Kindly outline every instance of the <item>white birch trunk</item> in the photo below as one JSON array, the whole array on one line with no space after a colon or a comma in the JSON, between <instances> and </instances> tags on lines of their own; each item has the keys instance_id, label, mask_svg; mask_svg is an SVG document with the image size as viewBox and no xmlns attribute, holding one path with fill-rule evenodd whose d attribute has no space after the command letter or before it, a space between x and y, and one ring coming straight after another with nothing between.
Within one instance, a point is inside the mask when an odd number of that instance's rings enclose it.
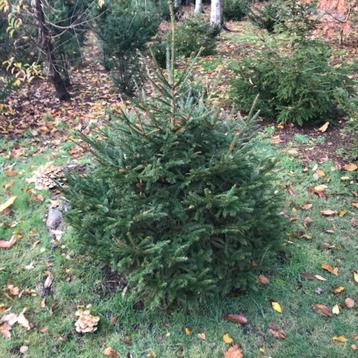
<instances>
[{"instance_id":1,"label":"white birch trunk","mask_svg":"<svg viewBox=\"0 0 358 358\"><path fill-rule=\"evenodd\" d=\"M195 5L194 14L196 14L197 15L202 13L203 11L203 7L202 0L197 0L195 1Z\"/></svg>"},{"instance_id":2,"label":"white birch trunk","mask_svg":"<svg viewBox=\"0 0 358 358\"><path fill-rule=\"evenodd\" d=\"M217 27L221 28L223 23L223 0L212 0L211 3L211 8L210 21L211 25Z\"/></svg>"}]
</instances>

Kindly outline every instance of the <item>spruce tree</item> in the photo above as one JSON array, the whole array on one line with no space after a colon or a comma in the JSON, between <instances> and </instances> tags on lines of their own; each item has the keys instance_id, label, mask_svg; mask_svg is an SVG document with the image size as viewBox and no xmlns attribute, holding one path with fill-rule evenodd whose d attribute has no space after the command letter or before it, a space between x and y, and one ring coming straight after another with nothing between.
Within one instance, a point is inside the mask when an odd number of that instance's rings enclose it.
<instances>
[{"instance_id":1,"label":"spruce tree","mask_svg":"<svg viewBox=\"0 0 358 358\"><path fill-rule=\"evenodd\" d=\"M82 135L83 141L88 144L95 159L94 166L83 175L67 174L68 185L62 189L71 207L67 217L83 250L101 262L109 264L128 279L129 292L149 307L154 308L173 305L194 306L213 296L228 294L233 288L244 287L253 279L256 270L261 268L270 253L280 246L284 230L283 218L279 214L282 198L277 186L276 157L262 142L254 128L257 115L252 111L245 120L239 121L222 118L216 109L210 107L203 97L193 96L190 83L192 64L180 75L175 69L175 25L172 11L172 38L168 66L164 72L158 65L150 80L155 92L149 97L142 95L131 111L123 111L90 137Z\"/></svg>"}]
</instances>

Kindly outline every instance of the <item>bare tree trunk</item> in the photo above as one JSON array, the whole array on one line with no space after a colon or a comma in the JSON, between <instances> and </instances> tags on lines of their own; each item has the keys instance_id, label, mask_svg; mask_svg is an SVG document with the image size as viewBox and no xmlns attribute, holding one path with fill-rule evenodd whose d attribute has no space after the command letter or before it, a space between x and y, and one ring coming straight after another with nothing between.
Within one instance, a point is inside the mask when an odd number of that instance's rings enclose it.
<instances>
[{"instance_id":1,"label":"bare tree trunk","mask_svg":"<svg viewBox=\"0 0 358 358\"><path fill-rule=\"evenodd\" d=\"M35 4L36 8L36 18L38 23L41 36L41 46L42 50L46 53L48 62L49 70L49 77L55 88L56 92L56 96L61 100L70 100L70 95L66 87L66 81L62 77L56 65L56 61L51 40L51 35L47 27L43 7L43 0L36 0Z\"/></svg>"},{"instance_id":2,"label":"bare tree trunk","mask_svg":"<svg viewBox=\"0 0 358 358\"><path fill-rule=\"evenodd\" d=\"M211 7L210 22L212 26L217 27L221 29L223 25L223 8L224 0L212 0L211 3Z\"/></svg>"},{"instance_id":3,"label":"bare tree trunk","mask_svg":"<svg viewBox=\"0 0 358 358\"><path fill-rule=\"evenodd\" d=\"M202 0L197 0L195 1L195 5L194 14L196 14L197 15L202 13L203 11L203 7Z\"/></svg>"}]
</instances>

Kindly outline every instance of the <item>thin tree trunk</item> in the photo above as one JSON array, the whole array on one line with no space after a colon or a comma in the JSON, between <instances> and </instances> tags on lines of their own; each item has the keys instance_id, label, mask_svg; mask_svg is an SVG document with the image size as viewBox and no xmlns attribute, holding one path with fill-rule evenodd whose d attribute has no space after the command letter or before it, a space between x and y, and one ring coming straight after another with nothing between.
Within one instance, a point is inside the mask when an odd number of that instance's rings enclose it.
<instances>
[{"instance_id":1,"label":"thin tree trunk","mask_svg":"<svg viewBox=\"0 0 358 358\"><path fill-rule=\"evenodd\" d=\"M36 16L39 26L41 37L41 44L42 50L46 53L48 62L49 70L49 77L55 88L56 92L56 96L61 100L70 100L70 95L66 87L66 81L62 77L59 71L56 66L56 61L51 40L51 36L47 27L44 13L43 8L43 4L42 0L36 0L35 4L36 8Z\"/></svg>"},{"instance_id":2,"label":"thin tree trunk","mask_svg":"<svg viewBox=\"0 0 358 358\"><path fill-rule=\"evenodd\" d=\"M203 11L203 5L202 0L196 0L195 3L195 5L194 14L198 15L202 13Z\"/></svg>"},{"instance_id":3,"label":"thin tree trunk","mask_svg":"<svg viewBox=\"0 0 358 358\"><path fill-rule=\"evenodd\" d=\"M212 26L216 27L221 29L223 25L223 0L212 0L211 3L211 7L210 22Z\"/></svg>"}]
</instances>

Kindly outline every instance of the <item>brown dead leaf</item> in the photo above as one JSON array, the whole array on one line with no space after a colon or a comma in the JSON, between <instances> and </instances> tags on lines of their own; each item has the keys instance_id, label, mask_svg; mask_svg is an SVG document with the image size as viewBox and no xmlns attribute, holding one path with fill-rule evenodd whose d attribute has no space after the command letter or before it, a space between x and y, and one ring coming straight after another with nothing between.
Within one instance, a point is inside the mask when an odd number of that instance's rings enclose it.
<instances>
[{"instance_id":1,"label":"brown dead leaf","mask_svg":"<svg viewBox=\"0 0 358 358\"><path fill-rule=\"evenodd\" d=\"M323 242L325 243L320 244L320 249L322 250L326 250L335 248L335 245L332 244L328 242Z\"/></svg>"},{"instance_id":2,"label":"brown dead leaf","mask_svg":"<svg viewBox=\"0 0 358 358\"><path fill-rule=\"evenodd\" d=\"M287 338L285 333L282 327L278 327L278 326L271 322L269 325L269 331L272 336L277 339L283 340Z\"/></svg>"},{"instance_id":3,"label":"brown dead leaf","mask_svg":"<svg viewBox=\"0 0 358 358\"><path fill-rule=\"evenodd\" d=\"M355 303L355 302L352 298L348 297L347 297L344 302L346 307L349 309L352 309L354 307Z\"/></svg>"},{"instance_id":4,"label":"brown dead leaf","mask_svg":"<svg viewBox=\"0 0 358 358\"><path fill-rule=\"evenodd\" d=\"M119 358L119 356L117 352L111 347L107 347L103 352L103 355L107 357L114 358Z\"/></svg>"},{"instance_id":5,"label":"brown dead leaf","mask_svg":"<svg viewBox=\"0 0 358 358\"><path fill-rule=\"evenodd\" d=\"M357 165L353 163L349 163L349 164L342 165L344 166L342 168L347 171L356 171L358 168L358 166Z\"/></svg>"},{"instance_id":6,"label":"brown dead leaf","mask_svg":"<svg viewBox=\"0 0 358 358\"><path fill-rule=\"evenodd\" d=\"M51 272L47 272L47 277L44 283L44 288L47 289L51 288L54 278L52 273Z\"/></svg>"},{"instance_id":7,"label":"brown dead leaf","mask_svg":"<svg viewBox=\"0 0 358 358\"><path fill-rule=\"evenodd\" d=\"M330 273L336 276L338 276L338 268L334 268L330 265L326 263L322 263L321 266L321 268Z\"/></svg>"},{"instance_id":8,"label":"brown dead leaf","mask_svg":"<svg viewBox=\"0 0 358 358\"><path fill-rule=\"evenodd\" d=\"M270 283L270 282L269 278L264 275L260 274L257 278L257 282L262 285L266 285Z\"/></svg>"},{"instance_id":9,"label":"brown dead leaf","mask_svg":"<svg viewBox=\"0 0 358 358\"><path fill-rule=\"evenodd\" d=\"M11 239L8 241L0 240L0 249L9 249L13 247L16 243L17 239L16 235L12 235Z\"/></svg>"},{"instance_id":10,"label":"brown dead leaf","mask_svg":"<svg viewBox=\"0 0 358 358\"><path fill-rule=\"evenodd\" d=\"M246 317L242 314L226 314L228 315L224 316L224 320L230 321L244 325L248 323L248 321Z\"/></svg>"},{"instance_id":11,"label":"brown dead leaf","mask_svg":"<svg viewBox=\"0 0 358 358\"><path fill-rule=\"evenodd\" d=\"M322 210L320 211L321 215L326 216L333 216L338 214L339 213L335 210L332 210L328 209L326 210Z\"/></svg>"},{"instance_id":12,"label":"brown dead leaf","mask_svg":"<svg viewBox=\"0 0 358 358\"><path fill-rule=\"evenodd\" d=\"M356 208L358 208L358 202L352 202L352 206Z\"/></svg>"},{"instance_id":13,"label":"brown dead leaf","mask_svg":"<svg viewBox=\"0 0 358 358\"><path fill-rule=\"evenodd\" d=\"M313 304L312 307L316 312L324 316L325 317L331 317L332 315L332 313L330 309L326 306L322 304Z\"/></svg>"},{"instance_id":14,"label":"brown dead leaf","mask_svg":"<svg viewBox=\"0 0 358 358\"><path fill-rule=\"evenodd\" d=\"M231 347L225 352L224 357L225 358L243 358L243 354L241 350L238 346L239 345L234 345Z\"/></svg>"},{"instance_id":15,"label":"brown dead leaf","mask_svg":"<svg viewBox=\"0 0 358 358\"><path fill-rule=\"evenodd\" d=\"M18 173L18 172L12 169L7 169L9 170L5 170L5 175L8 177L13 177L17 175Z\"/></svg>"},{"instance_id":16,"label":"brown dead leaf","mask_svg":"<svg viewBox=\"0 0 358 358\"><path fill-rule=\"evenodd\" d=\"M305 217L304 221L303 221L306 226L310 226L313 222L313 220L309 217Z\"/></svg>"},{"instance_id":17,"label":"brown dead leaf","mask_svg":"<svg viewBox=\"0 0 358 358\"><path fill-rule=\"evenodd\" d=\"M310 210L312 208L313 204L309 203L307 203L305 204L300 207L302 210Z\"/></svg>"},{"instance_id":18,"label":"brown dead leaf","mask_svg":"<svg viewBox=\"0 0 358 358\"><path fill-rule=\"evenodd\" d=\"M326 132L328 128L330 123L328 122L324 123L318 130L319 131L322 133Z\"/></svg>"},{"instance_id":19,"label":"brown dead leaf","mask_svg":"<svg viewBox=\"0 0 358 358\"><path fill-rule=\"evenodd\" d=\"M324 198L326 196L325 191L328 187L327 185L323 184L322 184L309 189L309 191L315 194L321 198Z\"/></svg>"},{"instance_id":20,"label":"brown dead leaf","mask_svg":"<svg viewBox=\"0 0 358 358\"><path fill-rule=\"evenodd\" d=\"M16 297L14 296L19 296L20 292L20 290L17 286L16 288L13 284L8 284L5 290L8 295L12 296Z\"/></svg>"}]
</instances>

